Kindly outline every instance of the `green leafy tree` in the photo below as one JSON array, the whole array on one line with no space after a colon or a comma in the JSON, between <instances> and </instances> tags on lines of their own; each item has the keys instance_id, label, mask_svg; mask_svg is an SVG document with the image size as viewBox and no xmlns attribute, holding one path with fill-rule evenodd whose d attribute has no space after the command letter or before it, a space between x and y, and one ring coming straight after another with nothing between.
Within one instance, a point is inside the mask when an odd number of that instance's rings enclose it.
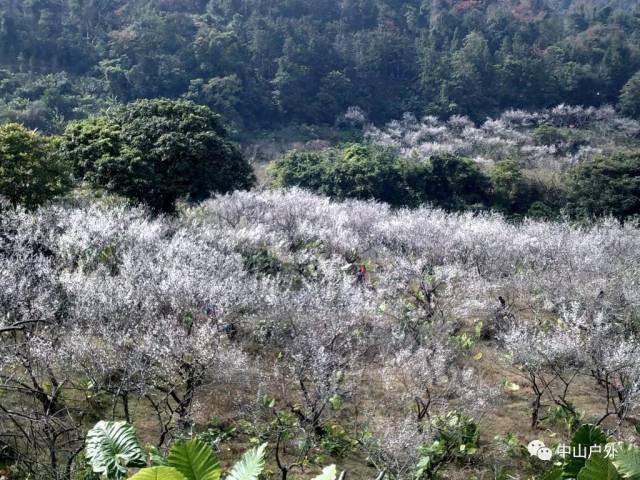
<instances>
[{"instance_id":1,"label":"green leafy tree","mask_svg":"<svg viewBox=\"0 0 640 480\"><path fill-rule=\"evenodd\" d=\"M527 199L527 186L520 169L516 162L512 160L504 160L496 163L489 171L489 177L491 182L492 194L492 202L494 207L506 213L517 213L526 207L525 203Z\"/></svg>"},{"instance_id":2,"label":"green leafy tree","mask_svg":"<svg viewBox=\"0 0 640 480\"><path fill-rule=\"evenodd\" d=\"M635 118L640 118L640 71L637 71L625 85L621 92L618 107L621 113L627 116Z\"/></svg>"},{"instance_id":3,"label":"green leafy tree","mask_svg":"<svg viewBox=\"0 0 640 480\"><path fill-rule=\"evenodd\" d=\"M580 216L596 216L611 215L621 219L634 215L640 214L640 151L631 153L620 153L607 157L601 157L588 162L577 168L573 173L570 186L570 194L574 212Z\"/></svg>"},{"instance_id":4,"label":"green leafy tree","mask_svg":"<svg viewBox=\"0 0 640 480\"><path fill-rule=\"evenodd\" d=\"M406 193L397 156L389 149L368 145L352 144L342 148L330 149L324 152L311 152L293 151L286 154L275 162L270 171L276 185L285 187L290 186L297 186L319 192L332 197L343 198L374 199L396 205L406 205Z\"/></svg>"},{"instance_id":5,"label":"green leafy tree","mask_svg":"<svg viewBox=\"0 0 640 480\"><path fill-rule=\"evenodd\" d=\"M437 155L427 161L412 159L401 159L390 149L371 145L353 144L340 149L330 149L324 152L290 152L276 161L270 171L277 186L299 186L336 198L374 199L396 206L414 207L426 203L448 209L461 210L466 208L486 206L490 199L489 179L472 160L449 154Z\"/></svg>"},{"instance_id":6,"label":"green leafy tree","mask_svg":"<svg viewBox=\"0 0 640 480\"><path fill-rule=\"evenodd\" d=\"M271 164L269 171L271 177L276 185L280 187L298 186L307 189L315 191L319 191L323 185L326 174L325 154L320 152L313 152L297 150L291 150Z\"/></svg>"},{"instance_id":7,"label":"green leafy tree","mask_svg":"<svg viewBox=\"0 0 640 480\"><path fill-rule=\"evenodd\" d=\"M203 79L198 79L192 80L186 98L194 101L198 103L207 105L227 118L240 121L241 119L237 111L237 106L240 102L240 98L242 94L242 82L236 74L227 76L210 78L206 83Z\"/></svg>"},{"instance_id":8,"label":"green leafy tree","mask_svg":"<svg viewBox=\"0 0 640 480\"><path fill-rule=\"evenodd\" d=\"M401 177L398 170L397 157L390 151L386 149L354 144L347 147L338 155L333 154L330 159L330 169L327 173L327 185L321 189L324 193L340 198L374 199L397 205L404 203L401 181Z\"/></svg>"},{"instance_id":9,"label":"green leafy tree","mask_svg":"<svg viewBox=\"0 0 640 480\"><path fill-rule=\"evenodd\" d=\"M40 135L18 124L11 123L0 126L0 195L5 196L11 203L34 207L41 204L68 189L69 185L69 173L66 165L56 153L54 139Z\"/></svg>"},{"instance_id":10,"label":"green leafy tree","mask_svg":"<svg viewBox=\"0 0 640 480\"><path fill-rule=\"evenodd\" d=\"M561 102L593 106L618 102L622 87L640 67L640 53L637 47L637 15L628 0L530 0L496 9L496 1L434 1L326 0L315 2L284 0L263 1L164 0L159 2L87 0L0 1L0 66L19 76L21 85L37 86L45 72L67 72L72 85L55 84L48 93L38 88L9 88L0 105L32 126L55 129L48 120L60 112L68 119L113 100L130 101L139 98L184 97L204 103L248 127L270 128L286 123L329 124L350 105L361 106L376 123L390 120L407 111L440 115L463 113L478 121L495 111L513 108L541 109Z\"/></svg>"},{"instance_id":11,"label":"green leafy tree","mask_svg":"<svg viewBox=\"0 0 640 480\"><path fill-rule=\"evenodd\" d=\"M424 188L424 199L444 208L456 210L463 209L467 207L481 207L487 205L489 200L489 179L480 169L476 163L470 159L449 154L434 155L430 160L430 168Z\"/></svg>"},{"instance_id":12,"label":"green leafy tree","mask_svg":"<svg viewBox=\"0 0 640 480\"><path fill-rule=\"evenodd\" d=\"M138 101L106 112L99 116L71 124L64 133L60 148L61 155L73 165L75 175L93 186L145 203L157 211L172 212L176 201L181 198L197 201L207 198L211 192L222 193L250 187L254 181L252 169L234 145L229 142L219 116L206 107L187 101L175 101L160 99Z\"/></svg>"},{"instance_id":13,"label":"green leafy tree","mask_svg":"<svg viewBox=\"0 0 640 480\"><path fill-rule=\"evenodd\" d=\"M535 144L541 146L548 145L552 145L556 146L567 140L566 136L562 130L558 128L548 124L543 124L533 130L532 135Z\"/></svg>"},{"instance_id":14,"label":"green leafy tree","mask_svg":"<svg viewBox=\"0 0 640 480\"><path fill-rule=\"evenodd\" d=\"M452 80L450 94L453 101L461 107L461 111L481 118L481 114L491 110L494 106L494 99L488 94L493 76L491 55L487 41L480 32L472 32L464 39L463 47L452 56Z\"/></svg>"}]
</instances>

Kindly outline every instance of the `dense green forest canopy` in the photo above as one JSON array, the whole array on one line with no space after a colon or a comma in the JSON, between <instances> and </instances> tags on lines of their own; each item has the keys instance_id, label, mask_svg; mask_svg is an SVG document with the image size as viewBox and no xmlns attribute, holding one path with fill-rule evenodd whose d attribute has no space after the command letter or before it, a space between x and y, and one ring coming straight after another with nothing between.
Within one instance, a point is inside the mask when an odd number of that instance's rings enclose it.
<instances>
[{"instance_id":1,"label":"dense green forest canopy","mask_svg":"<svg viewBox=\"0 0 640 480\"><path fill-rule=\"evenodd\" d=\"M49 131L60 131L65 122L112 104L153 97L184 97L209 106L244 128L271 128L290 123L330 124L351 105L359 106L375 122L387 121L404 113L445 115L464 114L477 121L508 108L538 109L561 103L590 106L619 103L622 89L640 69L640 12L637 1L567 0L222 0L24 0L4 0L0 6L0 119L20 122ZM628 94L621 108L630 113L639 111ZM633 83L626 91L636 91Z\"/></svg>"}]
</instances>

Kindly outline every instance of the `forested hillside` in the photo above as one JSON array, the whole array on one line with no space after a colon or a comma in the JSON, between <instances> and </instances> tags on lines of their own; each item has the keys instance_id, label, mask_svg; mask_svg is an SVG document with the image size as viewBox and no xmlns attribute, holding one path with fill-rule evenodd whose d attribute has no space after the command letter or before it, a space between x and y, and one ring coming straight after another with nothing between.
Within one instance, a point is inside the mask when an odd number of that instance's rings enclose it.
<instances>
[{"instance_id":1,"label":"forested hillside","mask_svg":"<svg viewBox=\"0 0 640 480\"><path fill-rule=\"evenodd\" d=\"M621 99L621 90L640 69L639 1L567 0L283 0L112 0L4 0L0 5L0 119L19 121L46 131L61 130L65 122L114 103L149 97L183 97L208 105L245 129L269 129L291 123L330 124L350 106L358 106L377 124L408 113L441 115L464 114L477 121L511 108L538 109L563 103L588 106L616 103L627 115L639 114L634 94ZM638 88L638 76L626 89Z\"/></svg>"}]
</instances>

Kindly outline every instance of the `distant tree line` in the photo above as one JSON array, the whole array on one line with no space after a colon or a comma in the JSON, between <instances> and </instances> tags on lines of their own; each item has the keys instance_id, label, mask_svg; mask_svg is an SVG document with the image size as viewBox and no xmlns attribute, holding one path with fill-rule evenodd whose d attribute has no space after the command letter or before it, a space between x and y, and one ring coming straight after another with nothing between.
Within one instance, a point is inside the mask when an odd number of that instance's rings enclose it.
<instances>
[{"instance_id":1,"label":"distant tree line","mask_svg":"<svg viewBox=\"0 0 640 480\"><path fill-rule=\"evenodd\" d=\"M173 213L179 200L198 202L214 194L252 188L255 182L253 168L230 140L219 116L206 107L184 100L157 99L137 101L68 125L61 136L45 136L16 123L0 124L0 196L12 204L34 208L56 197L85 188L145 204L157 213ZM640 214L640 151L631 151L596 157L564 172L559 185L546 183L527 176L516 161L507 159L494 162L486 169L467 157L450 153L435 154L426 159L413 155L402 155L392 148L370 143L354 143L318 151L290 151L275 161L269 168L271 182L278 187L298 186L335 198L374 199L398 207L417 207L428 204L451 211L492 209L513 217L556 218L563 214L582 218L613 216L623 219ZM533 131L540 136L551 133L544 128Z\"/></svg>"},{"instance_id":2,"label":"distant tree line","mask_svg":"<svg viewBox=\"0 0 640 480\"><path fill-rule=\"evenodd\" d=\"M509 108L536 109L558 104L588 105L615 104L625 115L640 115L640 12L638 2L556 1L546 0L501 2L397 0L214 0L141 0L123 1L74 0L10 1L0 5L0 118L52 130L60 129L62 119L77 118L110 104L155 97L187 98L210 107L245 127L270 129L288 123L330 124L352 104L361 107L375 123L398 117L405 112L442 115L463 114L477 120Z\"/></svg>"},{"instance_id":3,"label":"distant tree line","mask_svg":"<svg viewBox=\"0 0 640 480\"><path fill-rule=\"evenodd\" d=\"M493 209L513 218L524 217L554 219L565 215L585 219L612 215L620 220L640 215L640 152L629 152L597 157L566 172L560 185L552 185L527 177L519 165L512 160L500 160L484 171L474 160L449 153L436 154L427 160L399 157L392 149L374 145L353 144L320 152L296 151L289 152L272 164L270 171L274 184L281 187L298 186L339 199L351 198L379 200L398 207L414 207L427 204L453 211Z\"/></svg>"}]
</instances>

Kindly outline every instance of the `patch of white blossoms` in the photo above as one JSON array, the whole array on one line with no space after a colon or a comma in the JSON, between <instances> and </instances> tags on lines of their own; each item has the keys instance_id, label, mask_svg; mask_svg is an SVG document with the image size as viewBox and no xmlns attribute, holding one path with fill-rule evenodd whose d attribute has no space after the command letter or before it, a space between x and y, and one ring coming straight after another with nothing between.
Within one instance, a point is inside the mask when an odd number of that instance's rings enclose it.
<instances>
[{"instance_id":1,"label":"patch of white blossoms","mask_svg":"<svg viewBox=\"0 0 640 480\"><path fill-rule=\"evenodd\" d=\"M534 112L516 110L506 111L497 119L489 119L477 126L466 117L454 116L446 121L441 121L430 115L419 120L410 114L405 114L402 119L390 122L380 129L371 125L365 126L365 136L370 142L396 149L401 155L427 159L437 154L450 153L468 157L482 164L508 159L516 160L523 168L534 169L542 168L558 170L581 163L603 153L608 153L638 145L638 136L640 132L640 122L618 116L612 107L588 108L560 105L552 109ZM566 134L564 139L549 144L543 143L533 135L535 129L543 125L548 125L562 130Z\"/></svg>"},{"instance_id":2,"label":"patch of white blossoms","mask_svg":"<svg viewBox=\"0 0 640 480\"><path fill-rule=\"evenodd\" d=\"M500 338L516 364L529 368L534 376L547 367L592 370L612 399L607 411L621 418L638 403L640 389L638 344L633 333L640 305L640 232L632 225L607 221L589 228L530 221L512 225L496 214L451 214L431 209L397 210L372 202L348 201L339 203L296 189L285 191L240 192L210 200L173 218L152 218L142 209L93 205L73 207L51 206L33 212L5 209L0 218L0 441L34 445L28 454L33 469L54 478L82 441L81 415L98 393L106 394L112 411L136 417L128 405L144 403L157 419L158 444L191 427L210 394L237 392L235 404L254 401L259 392L279 397L281 407L293 409L305 429L316 430L333 414L330 404L338 398L369 414L369 427L399 454L393 459L390 449L373 452L403 471L429 433L429 417L455 409L478 418L495 405L496 386L484 382L460 342L481 322ZM443 138L442 129L470 139L474 127L461 117L442 124L427 118L422 138ZM276 268L262 271L249 266L252 256L266 251ZM521 125L536 120L512 111L502 122ZM517 133L509 130L504 142L519 143ZM417 402L424 415L417 417L409 403ZM581 113L548 112L561 119ZM503 127L494 121L483 129L493 132ZM361 264L367 267L366 276L355 275ZM373 389L387 400L374 402ZM61 457L52 462L51 448ZM76 393L62 398L64 388Z\"/></svg>"}]
</instances>

